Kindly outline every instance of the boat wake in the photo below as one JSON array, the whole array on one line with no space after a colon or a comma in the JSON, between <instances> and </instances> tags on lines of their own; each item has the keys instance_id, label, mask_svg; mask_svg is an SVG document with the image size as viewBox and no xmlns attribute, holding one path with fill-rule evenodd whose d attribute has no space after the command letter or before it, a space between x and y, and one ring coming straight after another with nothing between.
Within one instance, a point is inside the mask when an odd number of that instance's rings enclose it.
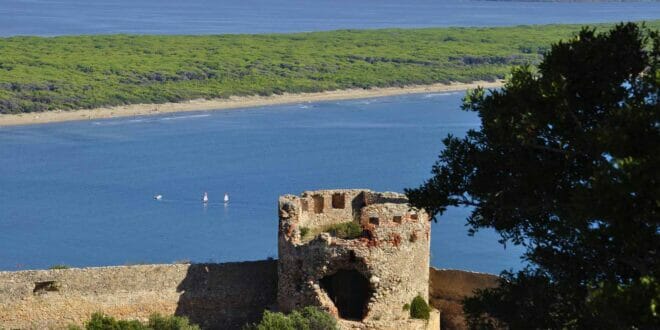
<instances>
[{"instance_id":1,"label":"boat wake","mask_svg":"<svg viewBox=\"0 0 660 330\"><path fill-rule=\"evenodd\" d=\"M161 121L181 120L188 119L202 118L211 116L211 114L195 114L193 115L183 115L162 117L154 116L155 117L147 116L149 117L116 118L108 118L107 120L103 120L93 121L91 125L100 126L113 126L129 124L150 123Z\"/></svg>"},{"instance_id":2,"label":"boat wake","mask_svg":"<svg viewBox=\"0 0 660 330\"><path fill-rule=\"evenodd\" d=\"M160 120L164 121L173 120L190 119L208 117L212 115L208 114L197 114L195 115L189 115L173 116L160 118Z\"/></svg>"},{"instance_id":3,"label":"boat wake","mask_svg":"<svg viewBox=\"0 0 660 330\"><path fill-rule=\"evenodd\" d=\"M443 92L439 93L431 93L425 94L424 93L423 98L433 98L447 96L456 95L460 93L461 92Z\"/></svg>"}]
</instances>

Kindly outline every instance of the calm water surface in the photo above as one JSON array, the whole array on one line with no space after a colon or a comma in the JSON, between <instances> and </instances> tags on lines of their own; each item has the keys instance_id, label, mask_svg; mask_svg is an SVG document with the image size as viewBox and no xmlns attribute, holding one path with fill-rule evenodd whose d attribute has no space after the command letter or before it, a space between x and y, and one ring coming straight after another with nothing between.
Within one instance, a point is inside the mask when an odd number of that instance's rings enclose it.
<instances>
[{"instance_id":1,"label":"calm water surface","mask_svg":"<svg viewBox=\"0 0 660 330\"><path fill-rule=\"evenodd\" d=\"M462 93L448 93L280 106L228 111L207 112L5 128L0 129L0 270L41 268L60 263L81 266L186 260L218 262L261 259L277 256L277 199L279 195L313 189L355 187L394 191L420 184L429 174L430 168L441 148L441 139L450 133L460 135L480 124L475 114L458 110ZM520 265L518 248L499 246L496 234L486 231L469 238L463 222L468 210L450 210L432 229L432 265L495 272ZM209 191L211 202L206 208L199 202L203 191ZM232 203L225 207L221 201L224 191L231 193ZM164 194L164 201L153 201L152 194Z\"/></svg>"},{"instance_id":2,"label":"calm water surface","mask_svg":"<svg viewBox=\"0 0 660 330\"><path fill-rule=\"evenodd\" d=\"M600 3L556 3L438 0L255 0L232 1L228 0L43 0L0 0L0 36L128 33L149 34L201 34L290 32L356 28L453 26L491 26L558 23L590 23L656 19L660 19L660 2Z\"/></svg>"}]
</instances>

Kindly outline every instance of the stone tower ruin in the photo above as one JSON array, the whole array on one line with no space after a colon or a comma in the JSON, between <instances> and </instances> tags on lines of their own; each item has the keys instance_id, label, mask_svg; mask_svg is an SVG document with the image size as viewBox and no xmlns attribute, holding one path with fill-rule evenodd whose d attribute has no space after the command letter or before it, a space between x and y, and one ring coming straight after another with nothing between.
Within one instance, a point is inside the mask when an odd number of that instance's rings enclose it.
<instances>
[{"instance_id":1,"label":"stone tower ruin","mask_svg":"<svg viewBox=\"0 0 660 330\"><path fill-rule=\"evenodd\" d=\"M428 301L430 230L429 216L422 210L412 209L404 195L390 192L381 193L368 190L322 190L304 192L300 196L288 195L279 198L279 222L278 303L280 310L287 312L300 307L310 305L319 306L339 318L341 324L353 324L357 329L366 324L366 328L407 329L427 329L419 320L411 320L404 306L409 304L418 294Z\"/></svg>"}]
</instances>

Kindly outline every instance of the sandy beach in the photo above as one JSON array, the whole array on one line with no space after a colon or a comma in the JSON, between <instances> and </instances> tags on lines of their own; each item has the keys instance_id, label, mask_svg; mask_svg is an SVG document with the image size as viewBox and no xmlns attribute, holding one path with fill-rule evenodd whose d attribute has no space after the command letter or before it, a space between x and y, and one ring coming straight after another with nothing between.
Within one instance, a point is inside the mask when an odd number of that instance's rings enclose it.
<instances>
[{"instance_id":1,"label":"sandy beach","mask_svg":"<svg viewBox=\"0 0 660 330\"><path fill-rule=\"evenodd\" d=\"M90 109L72 110L60 110L38 113L14 114L0 114L0 126L8 126L38 124L70 121L91 120L110 118L153 115L168 113L210 110L225 110L252 107L310 102L357 99L410 94L433 93L466 90L475 88L479 86L486 88L497 88L502 86L502 81L493 82L478 81L470 83L461 83L421 85L398 87L339 90L314 93L286 94L267 96L250 96L232 97L225 99L202 99L176 103L150 104L136 104L121 106Z\"/></svg>"}]
</instances>

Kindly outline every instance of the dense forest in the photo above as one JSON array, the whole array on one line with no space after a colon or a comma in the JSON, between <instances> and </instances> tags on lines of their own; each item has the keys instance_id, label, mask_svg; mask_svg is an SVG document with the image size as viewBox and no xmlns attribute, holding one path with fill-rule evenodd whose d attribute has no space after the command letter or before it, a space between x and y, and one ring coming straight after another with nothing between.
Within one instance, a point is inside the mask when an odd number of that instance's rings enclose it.
<instances>
[{"instance_id":1,"label":"dense forest","mask_svg":"<svg viewBox=\"0 0 660 330\"><path fill-rule=\"evenodd\" d=\"M223 98L235 95L264 95L344 89L503 79L513 65L538 64L552 42L574 35L579 29L579 25L547 25L497 28L451 28L352 30L289 34L187 36L123 35L104 35L45 37L18 37L0 38L0 114L88 108L137 103L161 103L203 98ZM656 28L660 26L659 20L647 24Z\"/></svg>"}]
</instances>

